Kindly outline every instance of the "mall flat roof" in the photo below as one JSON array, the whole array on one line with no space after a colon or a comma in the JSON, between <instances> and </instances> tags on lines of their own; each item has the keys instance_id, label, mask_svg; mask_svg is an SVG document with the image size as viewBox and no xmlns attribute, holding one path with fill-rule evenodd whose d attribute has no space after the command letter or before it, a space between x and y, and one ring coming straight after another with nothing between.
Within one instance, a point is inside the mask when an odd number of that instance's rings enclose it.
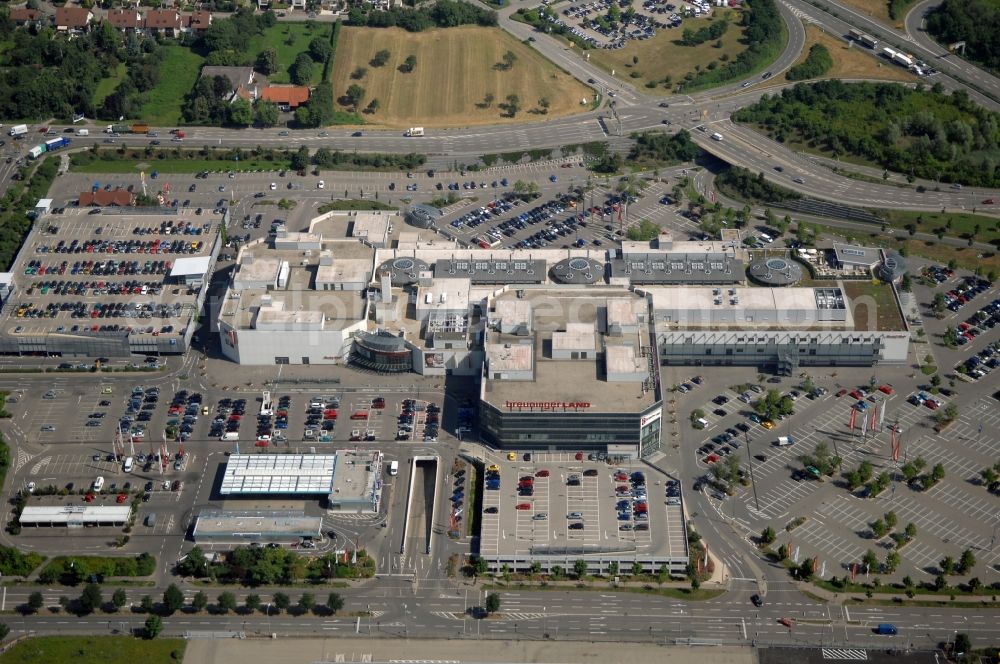
<instances>
[{"instance_id":1,"label":"mall flat roof","mask_svg":"<svg viewBox=\"0 0 1000 664\"><path fill-rule=\"evenodd\" d=\"M255 494L330 494L338 455L244 455L234 454L227 459L225 472L220 487L220 495Z\"/></svg>"},{"instance_id":2,"label":"mall flat roof","mask_svg":"<svg viewBox=\"0 0 1000 664\"><path fill-rule=\"evenodd\" d=\"M240 511L218 510L206 510L198 515L192 534L195 540L199 538L224 539L229 536L235 539L243 539L255 535L267 538L283 537L294 538L308 535L316 536L321 533L323 518L319 516L308 516L301 512L291 511L274 511L252 510Z\"/></svg>"},{"instance_id":3,"label":"mall flat roof","mask_svg":"<svg viewBox=\"0 0 1000 664\"><path fill-rule=\"evenodd\" d=\"M171 277L192 276L205 276L209 269L212 257L208 255L203 256L179 258L174 261L170 274Z\"/></svg>"}]
</instances>

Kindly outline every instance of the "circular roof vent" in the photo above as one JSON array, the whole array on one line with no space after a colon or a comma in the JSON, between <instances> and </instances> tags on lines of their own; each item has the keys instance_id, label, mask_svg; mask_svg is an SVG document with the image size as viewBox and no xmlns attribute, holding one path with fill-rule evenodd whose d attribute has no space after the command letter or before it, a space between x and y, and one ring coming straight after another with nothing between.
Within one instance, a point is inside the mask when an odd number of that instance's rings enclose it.
<instances>
[{"instance_id":1,"label":"circular roof vent","mask_svg":"<svg viewBox=\"0 0 1000 664\"><path fill-rule=\"evenodd\" d=\"M795 261L787 258L778 256L779 257L759 258L751 262L747 269L748 276L757 283L766 286L772 287L789 286L797 283L804 277L804 270L802 265Z\"/></svg>"},{"instance_id":2,"label":"circular roof vent","mask_svg":"<svg viewBox=\"0 0 1000 664\"><path fill-rule=\"evenodd\" d=\"M414 265L414 260L410 258L398 258L392 261L392 265L395 270L406 271L411 271Z\"/></svg>"},{"instance_id":3,"label":"circular roof vent","mask_svg":"<svg viewBox=\"0 0 1000 664\"><path fill-rule=\"evenodd\" d=\"M554 281L561 283L588 284L596 283L604 276L605 270L604 263L593 259L582 257L571 257L558 262L551 268L550 273Z\"/></svg>"}]
</instances>

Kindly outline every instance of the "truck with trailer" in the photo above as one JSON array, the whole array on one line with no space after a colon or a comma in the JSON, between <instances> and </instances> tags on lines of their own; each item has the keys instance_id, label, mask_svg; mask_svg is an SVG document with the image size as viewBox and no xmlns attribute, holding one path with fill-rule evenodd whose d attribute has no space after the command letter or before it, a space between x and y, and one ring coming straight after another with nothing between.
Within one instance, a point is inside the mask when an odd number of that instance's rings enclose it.
<instances>
[{"instance_id":1,"label":"truck with trailer","mask_svg":"<svg viewBox=\"0 0 1000 664\"><path fill-rule=\"evenodd\" d=\"M135 124L131 126L130 132L134 134L147 134L150 130L150 126L147 124Z\"/></svg>"},{"instance_id":2,"label":"truck with trailer","mask_svg":"<svg viewBox=\"0 0 1000 664\"><path fill-rule=\"evenodd\" d=\"M121 134L130 133L131 126L127 124L116 123L107 126L105 133L110 134Z\"/></svg>"},{"instance_id":3,"label":"truck with trailer","mask_svg":"<svg viewBox=\"0 0 1000 664\"><path fill-rule=\"evenodd\" d=\"M411 137L420 137L424 136L424 127L412 127L407 129L404 136Z\"/></svg>"},{"instance_id":4,"label":"truck with trailer","mask_svg":"<svg viewBox=\"0 0 1000 664\"><path fill-rule=\"evenodd\" d=\"M51 152L68 146L70 144L70 140L64 137L58 137L45 142L46 150L47 152Z\"/></svg>"},{"instance_id":5,"label":"truck with trailer","mask_svg":"<svg viewBox=\"0 0 1000 664\"><path fill-rule=\"evenodd\" d=\"M29 149L28 153L29 159L36 159L46 152L46 148L44 144L33 147Z\"/></svg>"},{"instance_id":6,"label":"truck with trailer","mask_svg":"<svg viewBox=\"0 0 1000 664\"><path fill-rule=\"evenodd\" d=\"M26 124L20 124L12 126L9 132L9 136L14 137L18 137L26 135L28 133L28 129Z\"/></svg>"},{"instance_id":7,"label":"truck with trailer","mask_svg":"<svg viewBox=\"0 0 1000 664\"><path fill-rule=\"evenodd\" d=\"M853 40L871 49L875 49L878 43L878 40L867 34L857 29L850 29L850 35Z\"/></svg>"}]
</instances>

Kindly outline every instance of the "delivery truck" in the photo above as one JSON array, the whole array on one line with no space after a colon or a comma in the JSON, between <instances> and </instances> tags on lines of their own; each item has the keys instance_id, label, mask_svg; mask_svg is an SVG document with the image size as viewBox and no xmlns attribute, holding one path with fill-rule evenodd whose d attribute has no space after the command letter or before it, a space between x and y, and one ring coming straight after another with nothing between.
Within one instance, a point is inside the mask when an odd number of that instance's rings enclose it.
<instances>
[{"instance_id":1,"label":"delivery truck","mask_svg":"<svg viewBox=\"0 0 1000 664\"><path fill-rule=\"evenodd\" d=\"M411 127L405 132L405 136L410 137L420 137L424 136L424 127Z\"/></svg>"},{"instance_id":2,"label":"delivery truck","mask_svg":"<svg viewBox=\"0 0 1000 664\"><path fill-rule=\"evenodd\" d=\"M23 124L18 124L20 125L15 125L10 129L9 134L12 137L17 137L27 135L28 131L27 125Z\"/></svg>"}]
</instances>

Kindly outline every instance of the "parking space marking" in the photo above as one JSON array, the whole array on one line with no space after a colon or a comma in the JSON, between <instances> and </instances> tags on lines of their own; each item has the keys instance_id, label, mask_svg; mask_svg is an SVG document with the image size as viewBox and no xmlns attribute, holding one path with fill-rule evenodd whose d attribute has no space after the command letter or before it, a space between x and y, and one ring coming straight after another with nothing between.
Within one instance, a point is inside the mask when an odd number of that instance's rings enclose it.
<instances>
[{"instance_id":1,"label":"parking space marking","mask_svg":"<svg viewBox=\"0 0 1000 664\"><path fill-rule=\"evenodd\" d=\"M901 550L901 557L915 566L920 571L926 574L931 575L936 568L938 564L943 558L943 554L932 548L923 541L919 539L909 544Z\"/></svg>"},{"instance_id":2,"label":"parking space marking","mask_svg":"<svg viewBox=\"0 0 1000 664\"><path fill-rule=\"evenodd\" d=\"M816 512L822 515L828 516L842 524L846 524L849 528L857 533L863 533L869 530L869 525L873 520L870 515L855 507L850 504L850 498L842 495L837 495L836 500L821 506Z\"/></svg>"},{"instance_id":3,"label":"parking space marking","mask_svg":"<svg viewBox=\"0 0 1000 664\"><path fill-rule=\"evenodd\" d=\"M893 508L899 515L901 522L911 521L917 526L920 532L961 547L980 547L984 538L955 523L954 519L946 517L933 510L918 504L916 498L904 494L893 501Z\"/></svg>"},{"instance_id":4,"label":"parking space marking","mask_svg":"<svg viewBox=\"0 0 1000 664\"><path fill-rule=\"evenodd\" d=\"M848 543L844 538L835 533L827 526L816 520L810 520L792 532L796 544L803 544L816 549L820 552L833 555L836 562L842 567L861 560L865 552L860 548ZM800 555L800 560L805 557Z\"/></svg>"}]
</instances>

